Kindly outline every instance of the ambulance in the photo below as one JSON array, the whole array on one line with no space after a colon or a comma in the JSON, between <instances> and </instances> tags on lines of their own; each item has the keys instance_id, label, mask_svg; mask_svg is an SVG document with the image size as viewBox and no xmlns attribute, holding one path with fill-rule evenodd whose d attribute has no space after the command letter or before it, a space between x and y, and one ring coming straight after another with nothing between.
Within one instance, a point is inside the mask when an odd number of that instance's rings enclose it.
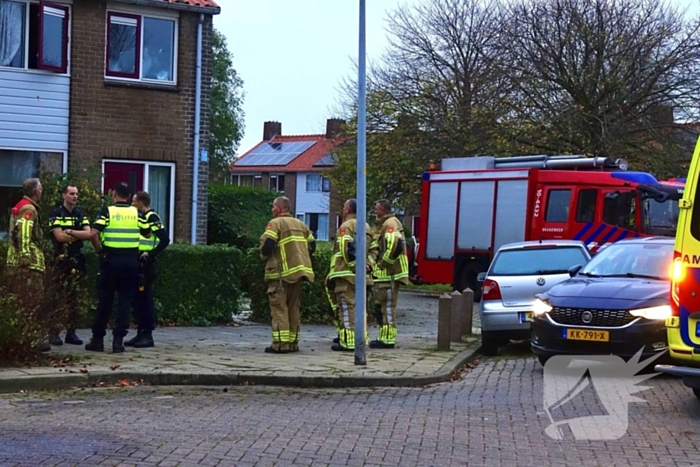
<instances>
[{"instance_id":1,"label":"ambulance","mask_svg":"<svg viewBox=\"0 0 700 467\"><path fill-rule=\"evenodd\" d=\"M677 362L681 365L656 365L655 370L682 377L685 385L691 388L696 396L700 399L700 188L698 184L700 177L700 139L699 137L692 159L682 198L678 202L679 212L673 264L670 298L672 316L666 319L670 357Z\"/></svg>"}]
</instances>

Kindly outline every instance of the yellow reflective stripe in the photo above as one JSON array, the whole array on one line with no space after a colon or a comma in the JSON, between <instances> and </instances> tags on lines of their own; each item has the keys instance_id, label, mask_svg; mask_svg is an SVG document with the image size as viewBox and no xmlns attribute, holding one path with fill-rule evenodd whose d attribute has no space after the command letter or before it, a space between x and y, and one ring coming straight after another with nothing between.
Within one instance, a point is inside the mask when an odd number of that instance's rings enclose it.
<instances>
[{"instance_id":1,"label":"yellow reflective stripe","mask_svg":"<svg viewBox=\"0 0 700 467\"><path fill-rule=\"evenodd\" d=\"M311 242L315 241L315 237L314 239L313 234L309 234L306 238L305 241L310 242Z\"/></svg>"},{"instance_id":2,"label":"yellow reflective stripe","mask_svg":"<svg viewBox=\"0 0 700 467\"><path fill-rule=\"evenodd\" d=\"M383 260L390 264L394 264L394 260L391 260L390 257L394 247L395 237L391 234L386 234L385 237L387 244L386 250L383 257Z\"/></svg>"},{"instance_id":3,"label":"yellow reflective stripe","mask_svg":"<svg viewBox=\"0 0 700 467\"><path fill-rule=\"evenodd\" d=\"M282 261L282 274L283 274L288 270L288 266L286 252L285 248L282 245L280 248L281 259Z\"/></svg>"},{"instance_id":4,"label":"yellow reflective stripe","mask_svg":"<svg viewBox=\"0 0 700 467\"><path fill-rule=\"evenodd\" d=\"M297 241L306 243L306 239L304 237L298 236L290 236L283 239L278 243L280 246L283 245Z\"/></svg>"},{"instance_id":5,"label":"yellow reflective stripe","mask_svg":"<svg viewBox=\"0 0 700 467\"><path fill-rule=\"evenodd\" d=\"M313 274L313 269L306 266L301 265L287 270L285 270L279 273L278 272L272 273L265 273L265 279L277 279L287 277L295 273L300 271L304 271L310 274Z\"/></svg>"},{"instance_id":6,"label":"yellow reflective stripe","mask_svg":"<svg viewBox=\"0 0 700 467\"><path fill-rule=\"evenodd\" d=\"M271 238L275 240L279 239L278 238L278 234L275 232L271 230L265 230L264 234L262 235L266 235Z\"/></svg>"},{"instance_id":7,"label":"yellow reflective stripe","mask_svg":"<svg viewBox=\"0 0 700 467\"><path fill-rule=\"evenodd\" d=\"M31 241L31 233L34 223L33 221L29 220L23 218L18 221L21 222L20 254L21 255L29 255L29 249Z\"/></svg>"},{"instance_id":8,"label":"yellow reflective stripe","mask_svg":"<svg viewBox=\"0 0 700 467\"><path fill-rule=\"evenodd\" d=\"M381 326L379 331L378 340L384 343L389 344L395 344L397 336L397 328L394 326L386 324Z\"/></svg>"}]
</instances>

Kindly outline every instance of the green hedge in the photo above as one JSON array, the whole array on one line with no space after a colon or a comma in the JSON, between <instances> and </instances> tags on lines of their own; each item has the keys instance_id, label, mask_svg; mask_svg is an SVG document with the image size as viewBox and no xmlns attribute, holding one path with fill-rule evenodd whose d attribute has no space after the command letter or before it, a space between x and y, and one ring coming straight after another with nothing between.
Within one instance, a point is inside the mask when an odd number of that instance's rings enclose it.
<instances>
[{"instance_id":1,"label":"green hedge","mask_svg":"<svg viewBox=\"0 0 700 467\"><path fill-rule=\"evenodd\" d=\"M313 283L306 281L304 282L300 308L301 321L304 323L331 324L331 308L325 291L324 282L329 270L332 249L326 244L320 244L312 256L312 264L316 279ZM252 314L250 319L261 322L270 322L271 317L267 293L267 287L264 277L264 262L260 257L259 248L251 248L246 253L244 263L244 274L245 279L242 284L242 288L249 299Z\"/></svg>"},{"instance_id":2,"label":"green hedge","mask_svg":"<svg viewBox=\"0 0 700 467\"><path fill-rule=\"evenodd\" d=\"M272 216L271 209L273 200L280 194L274 191L227 185L209 185L208 226L208 244L224 244L238 247L244 250L258 246L259 239Z\"/></svg>"}]
</instances>

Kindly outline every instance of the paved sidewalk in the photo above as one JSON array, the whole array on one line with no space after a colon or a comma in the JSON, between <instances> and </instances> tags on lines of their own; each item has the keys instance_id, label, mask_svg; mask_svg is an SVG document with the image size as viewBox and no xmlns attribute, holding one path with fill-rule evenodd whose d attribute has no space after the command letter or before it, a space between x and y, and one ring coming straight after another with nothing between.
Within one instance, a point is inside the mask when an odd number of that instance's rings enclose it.
<instances>
[{"instance_id":1,"label":"paved sidewalk","mask_svg":"<svg viewBox=\"0 0 700 467\"><path fill-rule=\"evenodd\" d=\"M243 322L240 326L158 328L154 334L157 347L146 349L127 348L124 354L112 354L111 349L111 335L105 340L105 353L88 352L81 346L65 345L53 348L51 355L66 357L65 363L55 367L0 369L0 392L65 388L119 384L128 385L135 381L155 385L218 385L251 384L340 387L365 386L417 386L450 380L452 373L472 358L479 349L480 341L477 336L465 338L462 343L452 343L450 351L437 352L437 298L403 292L399 301L398 345L393 349L367 349L367 366L355 366L353 352L334 352L330 350L334 331L333 327L302 325L300 352L280 355L263 353L271 338L269 325ZM370 340L377 337L378 326L369 326ZM87 329L77 332L86 343L90 334ZM133 337L133 329L127 338Z\"/></svg>"}]
</instances>

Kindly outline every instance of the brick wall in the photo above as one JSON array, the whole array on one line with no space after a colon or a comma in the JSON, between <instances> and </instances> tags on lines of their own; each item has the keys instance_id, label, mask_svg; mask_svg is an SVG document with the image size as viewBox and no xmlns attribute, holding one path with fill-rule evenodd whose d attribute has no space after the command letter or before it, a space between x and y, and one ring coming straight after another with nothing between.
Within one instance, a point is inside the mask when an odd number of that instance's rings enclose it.
<instances>
[{"instance_id":1,"label":"brick wall","mask_svg":"<svg viewBox=\"0 0 700 467\"><path fill-rule=\"evenodd\" d=\"M293 172L285 173L285 186L284 195L290 200L291 206L291 211L293 215L296 215L296 194L297 178L297 174Z\"/></svg>"},{"instance_id":2,"label":"brick wall","mask_svg":"<svg viewBox=\"0 0 700 467\"><path fill-rule=\"evenodd\" d=\"M175 226L170 229L176 241L189 242L191 225L193 168L197 27L199 14L180 11L177 80L177 87L150 86L139 83L127 84L104 80L106 21L106 0L75 0L73 5L72 28L70 128L69 133L69 171L99 171L103 159L136 159L144 161L162 161L175 163ZM202 84L200 149L209 149L209 89L211 78L212 56L211 46L212 16L206 16L203 27ZM208 184L208 163L199 162L197 243L206 243Z\"/></svg>"}]
</instances>

